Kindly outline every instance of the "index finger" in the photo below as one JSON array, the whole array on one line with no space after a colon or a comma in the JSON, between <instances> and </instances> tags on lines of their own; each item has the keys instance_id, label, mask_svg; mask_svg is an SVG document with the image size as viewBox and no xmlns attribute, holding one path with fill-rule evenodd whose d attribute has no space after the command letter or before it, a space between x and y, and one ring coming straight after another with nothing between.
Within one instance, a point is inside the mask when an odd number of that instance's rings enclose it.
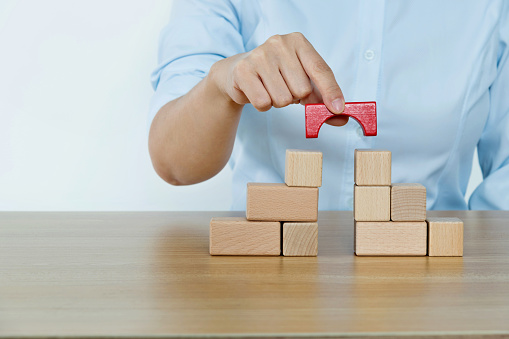
<instances>
[{"instance_id":1,"label":"index finger","mask_svg":"<svg viewBox=\"0 0 509 339\"><path fill-rule=\"evenodd\" d=\"M322 96L324 103L330 111L336 114L343 112L345 102L343 94L330 67L309 42L306 40L296 48L297 55L305 71L316 87Z\"/></svg>"}]
</instances>

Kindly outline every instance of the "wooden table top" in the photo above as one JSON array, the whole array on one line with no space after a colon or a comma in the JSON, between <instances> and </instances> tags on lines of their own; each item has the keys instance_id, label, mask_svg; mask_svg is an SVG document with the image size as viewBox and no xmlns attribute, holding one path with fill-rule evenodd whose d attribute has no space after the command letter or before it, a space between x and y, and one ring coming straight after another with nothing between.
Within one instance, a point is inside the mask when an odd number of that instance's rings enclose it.
<instances>
[{"instance_id":1,"label":"wooden table top","mask_svg":"<svg viewBox=\"0 0 509 339\"><path fill-rule=\"evenodd\" d=\"M44 213L0 212L0 337L109 337L152 337L222 335L272 336L297 335L309 336L410 335L429 336L449 334L509 336L509 211L462 211L458 212L428 212L428 216L457 216L465 221L464 258L414 257L356 257L353 253L353 221L351 212L321 212L319 219L319 257L211 257L208 253L208 227L211 216L243 215L241 213L211 212Z\"/></svg>"}]
</instances>

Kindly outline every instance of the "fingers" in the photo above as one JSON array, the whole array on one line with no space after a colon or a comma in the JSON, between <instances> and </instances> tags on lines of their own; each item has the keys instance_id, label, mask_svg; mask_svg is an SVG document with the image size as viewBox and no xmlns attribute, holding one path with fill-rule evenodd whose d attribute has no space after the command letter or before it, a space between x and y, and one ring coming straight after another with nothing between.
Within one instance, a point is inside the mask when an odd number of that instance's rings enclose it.
<instances>
[{"instance_id":1,"label":"fingers","mask_svg":"<svg viewBox=\"0 0 509 339\"><path fill-rule=\"evenodd\" d=\"M314 85L312 83L313 87L313 90L311 94L305 99L300 101L300 103L304 105L309 104L320 103L324 102L320 94ZM344 126L349 121L349 117L345 115L338 115L330 118L325 122L326 124L334 126Z\"/></svg>"},{"instance_id":2,"label":"fingers","mask_svg":"<svg viewBox=\"0 0 509 339\"><path fill-rule=\"evenodd\" d=\"M331 112L338 114L344 110L344 100L342 92L336 81L332 70L301 33L292 33L284 36L277 35L270 38L263 44L250 52L239 55L234 60L230 86L226 85L228 95L237 103L243 104L249 101L258 111L265 111L272 107L280 108L297 103L305 104L310 103L323 102Z\"/></svg>"},{"instance_id":3,"label":"fingers","mask_svg":"<svg viewBox=\"0 0 509 339\"><path fill-rule=\"evenodd\" d=\"M272 107L272 101L270 96L263 84L253 64L248 59L242 59L237 62L233 70L231 88L228 92L232 99L239 104L250 103L259 111L266 111Z\"/></svg>"},{"instance_id":4,"label":"fingers","mask_svg":"<svg viewBox=\"0 0 509 339\"><path fill-rule=\"evenodd\" d=\"M298 58L296 53L292 49L291 53L283 56L283 60L279 63L280 67L280 72L288 88L294 99L301 101L306 99L312 94L313 90L312 86L311 81L308 76L305 72Z\"/></svg>"},{"instance_id":5,"label":"fingers","mask_svg":"<svg viewBox=\"0 0 509 339\"><path fill-rule=\"evenodd\" d=\"M243 92L251 104L259 111L263 112L269 110L273 106L273 102L271 97L262 83L261 79L255 76L251 76L242 79L241 83L239 83L239 91Z\"/></svg>"},{"instance_id":6,"label":"fingers","mask_svg":"<svg viewBox=\"0 0 509 339\"><path fill-rule=\"evenodd\" d=\"M314 84L311 82L312 91L311 92L308 96L300 100L300 103L304 105L308 104L323 103L323 99L320 93Z\"/></svg>"},{"instance_id":7,"label":"fingers","mask_svg":"<svg viewBox=\"0 0 509 339\"><path fill-rule=\"evenodd\" d=\"M349 117L345 115L337 115L339 116L334 116L328 119L325 123L329 125L336 126L344 126L349 121Z\"/></svg>"},{"instance_id":8,"label":"fingers","mask_svg":"<svg viewBox=\"0 0 509 339\"><path fill-rule=\"evenodd\" d=\"M296 47L296 51L303 68L309 77L313 82L323 98L324 103L330 111L337 114L341 113L344 109L345 102L343 94L339 86L331 69L310 43L302 36L303 40Z\"/></svg>"},{"instance_id":9,"label":"fingers","mask_svg":"<svg viewBox=\"0 0 509 339\"><path fill-rule=\"evenodd\" d=\"M260 72L260 76L263 83L272 100L272 106L279 108L285 107L293 103L295 99L294 99L278 68L274 67L271 67Z\"/></svg>"}]
</instances>

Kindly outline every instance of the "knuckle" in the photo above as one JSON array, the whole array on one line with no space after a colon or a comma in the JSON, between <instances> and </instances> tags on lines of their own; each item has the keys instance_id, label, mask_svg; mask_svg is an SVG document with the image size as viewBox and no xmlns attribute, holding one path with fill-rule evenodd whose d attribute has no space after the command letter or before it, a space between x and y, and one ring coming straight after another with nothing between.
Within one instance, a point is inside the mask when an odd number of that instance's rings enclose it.
<instances>
[{"instance_id":1,"label":"knuckle","mask_svg":"<svg viewBox=\"0 0 509 339\"><path fill-rule=\"evenodd\" d=\"M311 45L305 36L300 32L295 32L288 34L288 39L290 44L295 48L300 47L309 48Z\"/></svg>"},{"instance_id":2,"label":"knuckle","mask_svg":"<svg viewBox=\"0 0 509 339\"><path fill-rule=\"evenodd\" d=\"M258 111L267 111L272 105L272 104L269 98L261 97L257 97L253 99L251 103Z\"/></svg>"},{"instance_id":3,"label":"knuckle","mask_svg":"<svg viewBox=\"0 0 509 339\"><path fill-rule=\"evenodd\" d=\"M288 36L290 38L293 40L298 41L307 41L307 40L304 35L300 32L292 32L294 33L289 33Z\"/></svg>"},{"instance_id":4,"label":"knuckle","mask_svg":"<svg viewBox=\"0 0 509 339\"><path fill-rule=\"evenodd\" d=\"M251 52L248 58L248 60L252 61L254 64L258 64L264 61L267 55L266 50L263 45L262 45L252 51Z\"/></svg>"},{"instance_id":5,"label":"knuckle","mask_svg":"<svg viewBox=\"0 0 509 339\"><path fill-rule=\"evenodd\" d=\"M267 43L273 45L278 45L282 43L283 41L283 36L278 34L272 36L267 39Z\"/></svg>"},{"instance_id":6,"label":"knuckle","mask_svg":"<svg viewBox=\"0 0 509 339\"><path fill-rule=\"evenodd\" d=\"M280 52L286 48L286 44L285 39L283 36L279 35L274 35L268 39L264 45L265 48L263 49L265 53L267 53Z\"/></svg>"},{"instance_id":7,"label":"knuckle","mask_svg":"<svg viewBox=\"0 0 509 339\"><path fill-rule=\"evenodd\" d=\"M332 72L332 71L328 64L323 60L319 60L314 62L312 67L314 72L321 74L333 73Z\"/></svg>"},{"instance_id":8,"label":"knuckle","mask_svg":"<svg viewBox=\"0 0 509 339\"><path fill-rule=\"evenodd\" d=\"M279 108L285 107L293 103L293 97L289 95L281 95L276 98L274 103L274 107Z\"/></svg>"},{"instance_id":9,"label":"knuckle","mask_svg":"<svg viewBox=\"0 0 509 339\"><path fill-rule=\"evenodd\" d=\"M259 105L253 105L257 111L261 112L265 112L267 111L272 107L269 105L263 106Z\"/></svg>"},{"instance_id":10,"label":"knuckle","mask_svg":"<svg viewBox=\"0 0 509 339\"><path fill-rule=\"evenodd\" d=\"M244 93L238 88L232 88L229 92L228 90L228 94L235 103L240 104L244 104L249 103Z\"/></svg>"},{"instance_id":11,"label":"knuckle","mask_svg":"<svg viewBox=\"0 0 509 339\"><path fill-rule=\"evenodd\" d=\"M234 78L243 78L249 74L252 70L252 65L245 59L243 59L238 62L234 68L233 73Z\"/></svg>"},{"instance_id":12,"label":"knuckle","mask_svg":"<svg viewBox=\"0 0 509 339\"><path fill-rule=\"evenodd\" d=\"M309 96L312 92L312 88L310 84L308 83L309 84L299 86L296 90L295 93L298 98L304 98Z\"/></svg>"}]
</instances>

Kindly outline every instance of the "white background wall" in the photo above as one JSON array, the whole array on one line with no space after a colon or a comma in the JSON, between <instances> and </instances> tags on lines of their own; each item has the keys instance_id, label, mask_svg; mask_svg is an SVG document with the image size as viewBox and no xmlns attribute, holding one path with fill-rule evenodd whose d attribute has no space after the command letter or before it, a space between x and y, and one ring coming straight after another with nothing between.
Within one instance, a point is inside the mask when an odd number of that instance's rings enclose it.
<instances>
[{"instance_id":1,"label":"white background wall","mask_svg":"<svg viewBox=\"0 0 509 339\"><path fill-rule=\"evenodd\" d=\"M147 151L146 116L152 91L149 81L150 72L155 67L159 31L167 23L172 1L155 0L119 1L90 0L14 1L1 0L0 5L0 210L227 210L230 204L230 171L226 169L216 177L202 184L188 187L173 187L160 180L152 169ZM469 192L481 181L478 165L473 172Z\"/></svg>"},{"instance_id":2,"label":"white background wall","mask_svg":"<svg viewBox=\"0 0 509 339\"><path fill-rule=\"evenodd\" d=\"M152 92L148 76L156 64L157 43L160 30L167 23L172 1L155 0L121 1L86 0L72 1L61 0L45 1L1 1L0 3L0 210L193 210L229 209L230 203L230 180L228 170L204 184L188 187L173 187L160 180L152 169L147 149L147 111Z\"/></svg>"}]
</instances>

